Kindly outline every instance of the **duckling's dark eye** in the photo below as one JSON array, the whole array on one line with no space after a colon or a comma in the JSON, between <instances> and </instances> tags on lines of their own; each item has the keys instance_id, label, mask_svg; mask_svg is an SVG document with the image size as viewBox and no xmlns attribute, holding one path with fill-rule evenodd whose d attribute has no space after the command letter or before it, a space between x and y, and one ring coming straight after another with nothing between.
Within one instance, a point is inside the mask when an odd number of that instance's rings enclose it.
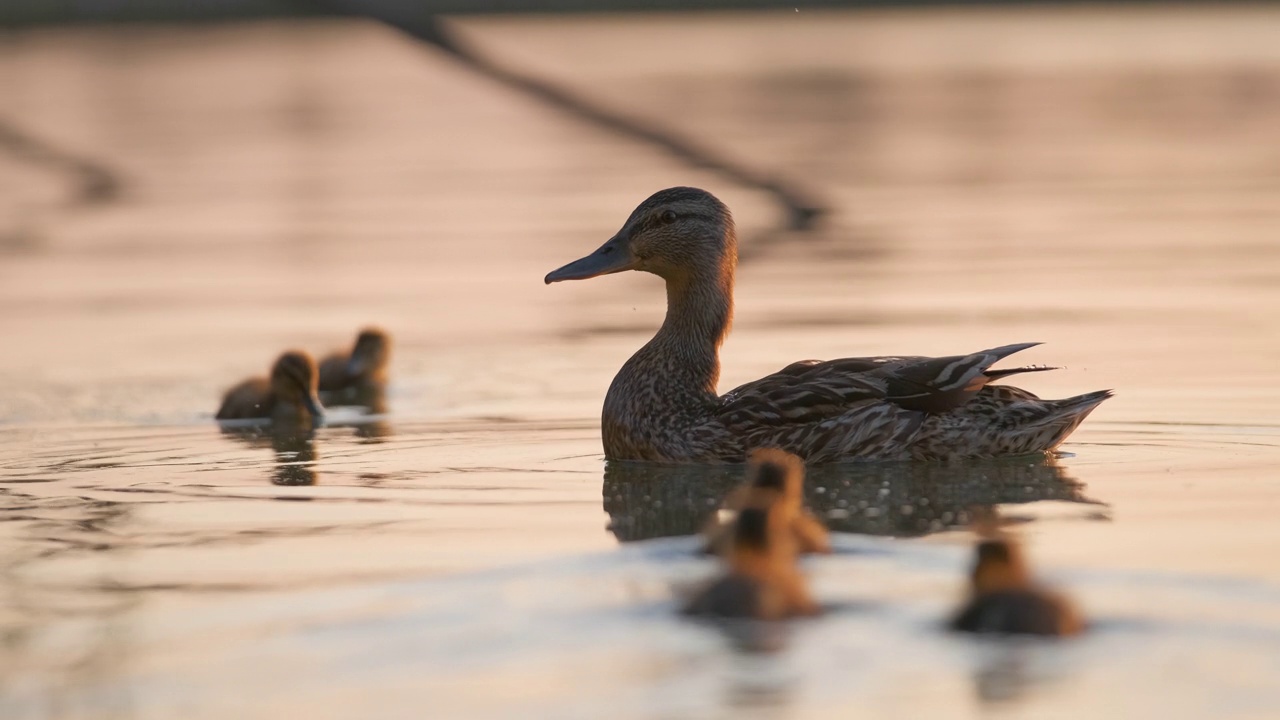
<instances>
[{"instance_id":1,"label":"duckling's dark eye","mask_svg":"<svg viewBox=\"0 0 1280 720\"><path fill-rule=\"evenodd\" d=\"M661 222L665 224L669 224L675 221L677 217L675 211L667 210L661 214L660 218Z\"/></svg>"}]
</instances>

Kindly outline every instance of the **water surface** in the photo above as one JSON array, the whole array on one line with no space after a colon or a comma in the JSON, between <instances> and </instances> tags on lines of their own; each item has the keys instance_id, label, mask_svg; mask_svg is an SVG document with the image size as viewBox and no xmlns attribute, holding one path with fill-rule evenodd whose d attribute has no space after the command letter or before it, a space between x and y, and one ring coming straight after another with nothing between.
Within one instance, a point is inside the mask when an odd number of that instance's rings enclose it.
<instances>
[{"instance_id":1,"label":"water surface","mask_svg":"<svg viewBox=\"0 0 1280 720\"><path fill-rule=\"evenodd\" d=\"M875 716L1270 717L1280 704L1280 479L1280 381L1280 144L1280 14L1266 7L1202 10L818 13L474 20L460 27L495 56L806 184L834 208L814 234L789 233L773 200L513 93L375 26L349 22L61 30L5 34L0 45L0 122L113 174L115 191L87 191L82 165L0 150L0 548L0 714L7 718L388 717L811 717L856 709ZM769 653L746 652L719 631L672 618L677 592L710 570L684 537L735 477L729 470L661 471L602 462L597 413L610 377L659 324L664 296L656 279L638 275L543 287L544 273L598 246L651 191L679 183L711 188L734 209L743 238L735 331L723 349L725 389L802 358L881 353L949 354L1022 341L1045 341L1018 360L1065 367L1018 381L1046 397L1117 389L1063 448L1065 456L932 466L845 466L814 472L808 500L838 531L838 555L808 563L829 618L792 626ZM343 407L311 439L223 433L210 420L221 390L292 345L320 353L346 344L370 321L397 337L387 412L372 419ZM938 634L967 564L964 511L991 502L1018 528L1045 577L1074 591L1098 624L1092 636L1060 648L979 644Z\"/></svg>"}]
</instances>

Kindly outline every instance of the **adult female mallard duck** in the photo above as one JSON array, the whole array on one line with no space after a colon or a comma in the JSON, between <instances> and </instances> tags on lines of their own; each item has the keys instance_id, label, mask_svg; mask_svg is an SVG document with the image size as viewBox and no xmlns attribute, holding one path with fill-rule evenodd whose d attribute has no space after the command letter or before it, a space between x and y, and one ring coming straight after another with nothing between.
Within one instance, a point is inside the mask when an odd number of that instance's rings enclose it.
<instances>
[{"instance_id":1,"label":"adult female mallard duck","mask_svg":"<svg viewBox=\"0 0 1280 720\"><path fill-rule=\"evenodd\" d=\"M668 307L665 320L655 337L625 363L606 393L602 417L603 444L607 459L682 463L742 462L751 447L778 447L794 453L811 463L851 460L932 460L1046 452L1057 446L1111 391L1099 391L1062 400L1042 400L1025 390L988 383L1015 373L1050 369L1041 367L989 370L994 362L1038 343L1015 344L955 357L874 357L802 362L718 396L719 348L731 325L737 242L730 210L709 192L680 186L655 193L633 211L618 233L595 252L546 275L545 282L585 279L626 270L643 270L666 280Z\"/></svg>"},{"instance_id":2,"label":"adult female mallard duck","mask_svg":"<svg viewBox=\"0 0 1280 720\"><path fill-rule=\"evenodd\" d=\"M246 380L228 390L214 418L221 420L266 418L278 425L292 427L314 427L323 416L323 410L317 395L318 372L315 362L307 352L294 350L283 353L273 365L269 378L257 377Z\"/></svg>"}]
</instances>

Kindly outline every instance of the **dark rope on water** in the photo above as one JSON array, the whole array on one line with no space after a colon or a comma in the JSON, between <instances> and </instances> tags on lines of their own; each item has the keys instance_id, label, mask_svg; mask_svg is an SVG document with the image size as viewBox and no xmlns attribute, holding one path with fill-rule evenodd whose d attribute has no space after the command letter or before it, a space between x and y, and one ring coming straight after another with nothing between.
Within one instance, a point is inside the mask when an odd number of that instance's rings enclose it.
<instances>
[{"instance_id":1,"label":"dark rope on water","mask_svg":"<svg viewBox=\"0 0 1280 720\"><path fill-rule=\"evenodd\" d=\"M106 166L88 158L82 157L27 134L9 122L0 118L0 148L18 158L36 164L55 168L73 176L77 184L69 204L73 206L85 206L106 203L118 197L123 183L119 177Z\"/></svg>"}]
</instances>

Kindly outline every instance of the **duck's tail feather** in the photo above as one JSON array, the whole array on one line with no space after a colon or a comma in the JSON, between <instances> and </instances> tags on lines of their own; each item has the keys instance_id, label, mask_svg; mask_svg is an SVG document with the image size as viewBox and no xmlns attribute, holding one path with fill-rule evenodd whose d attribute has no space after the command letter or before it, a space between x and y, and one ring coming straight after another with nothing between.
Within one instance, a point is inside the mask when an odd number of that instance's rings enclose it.
<instances>
[{"instance_id":1,"label":"duck's tail feather","mask_svg":"<svg viewBox=\"0 0 1280 720\"><path fill-rule=\"evenodd\" d=\"M1105 389L1067 398L1056 402L1059 412L1064 414L1077 415L1081 417L1091 411L1104 401L1114 396L1114 391L1110 389Z\"/></svg>"},{"instance_id":2,"label":"duck's tail feather","mask_svg":"<svg viewBox=\"0 0 1280 720\"><path fill-rule=\"evenodd\" d=\"M1056 401L1050 401L1051 409L1040 421L1034 424L1042 438L1046 440L1044 450L1048 451L1055 448L1069 436L1096 407L1114 394L1112 390L1108 389L1088 393Z\"/></svg>"},{"instance_id":3,"label":"duck's tail feather","mask_svg":"<svg viewBox=\"0 0 1280 720\"><path fill-rule=\"evenodd\" d=\"M1043 342L1035 342L1017 343L984 350L965 356L965 359L984 368L1004 358L1027 349L1043 344Z\"/></svg>"},{"instance_id":4,"label":"duck's tail feather","mask_svg":"<svg viewBox=\"0 0 1280 720\"><path fill-rule=\"evenodd\" d=\"M994 363L1012 354L1042 344L1038 342L1011 344L966 355L935 358L919 358L907 364L895 366L885 379L885 396L887 400L905 409L935 414L945 413L962 405L990 381L993 372L988 369ZM993 371L998 374L1013 374L1018 371Z\"/></svg>"}]
</instances>

